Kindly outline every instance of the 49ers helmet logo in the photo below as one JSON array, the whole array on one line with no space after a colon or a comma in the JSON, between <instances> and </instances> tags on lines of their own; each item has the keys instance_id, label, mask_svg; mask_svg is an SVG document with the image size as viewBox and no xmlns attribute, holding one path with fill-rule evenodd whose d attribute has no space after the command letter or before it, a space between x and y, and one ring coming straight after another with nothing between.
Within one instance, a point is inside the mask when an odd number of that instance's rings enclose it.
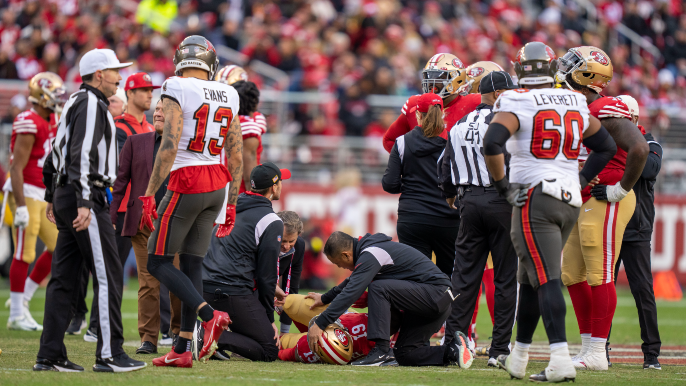
<instances>
[{"instance_id":1,"label":"49ers helmet logo","mask_svg":"<svg viewBox=\"0 0 686 386\"><path fill-rule=\"evenodd\" d=\"M341 344L346 345L348 344L348 339L344 332L342 330L336 329L335 331L336 337L337 337Z\"/></svg>"},{"instance_id":2,"label":"49ers helmet logo","mask_svg":"<svg viewBox=\"0 0 686 386\"><path fill-rule=\"evenodd\" d=\"M454 58L452 61L452 65L457 68L464 68L464 66L462 62L457 58Z\"/></svg>"},{"instance_id":3,"label":"49ers helmet logo","mask_svg":"<svg viewBox=\"0 0 686 386\"><path fill-rule=\"evenodd\" d=\"M476 77L484 73L484 68L480 67L475 67L469 70L468 76L472 77Z\"/></svg>"},{"instance_id":4,"label":"49ers helmet logo","mask_svg":"<svg viewBox=\"0 0 686 386\"><path fill-rule=\"evenodd\" d=\"M591 51L591 57L597 62L603 65L607 66L609 63L609 59L602 53L598 51Z\"/></svg>"},{"instance_id":5,"label":"49ers helmet logo","mask_svg":"<svg viewBox=\"0 0 686 386\"><path fill-rule=\"evenodd\" d=\"M38 86L42 88L49 88L52 86L52 82L48 79L44 78L38 80Z\"/></svg>"}]
</instances>

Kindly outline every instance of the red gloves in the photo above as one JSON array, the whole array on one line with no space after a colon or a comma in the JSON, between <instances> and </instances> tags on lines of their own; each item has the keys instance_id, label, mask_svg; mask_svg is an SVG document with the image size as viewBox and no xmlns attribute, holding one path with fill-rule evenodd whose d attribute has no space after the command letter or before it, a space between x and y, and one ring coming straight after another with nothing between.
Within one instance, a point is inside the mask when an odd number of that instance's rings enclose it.
<instances>
[{"instance_id":1,"label":"red gloves","mask_svg":"<svg viewBox=\"0 0 686 386\"><path fill-rule=\"evenodd\" d=\"M226 213L226 219L224 224L219 224L216 235L218 238L222 238L230 234L235 224L236 210L236 206L228 203Z\"/></svg>"},{"instance_id":2,"label":"red gloves","mask_svg":"<svg viewBox=\"0 0 686 386\"><path fill-rule=\"evenodd\" d=\"M156 210L155 196L140 196L139 198L143 203L143 214L141 220L140 226L140 230L144 230L144 227L148 227L151 232L155 230L151 216L156 220L158 217Z\"/></svg>"},{"instance_id":3,"label":"red gloves","mask_svg":"<svg viewBox=\"0 0 686 386\"><path fill-rule=\"evenodd\" d=\"M368 293L366 290L354 304L353 302L352 308L362 309L368 307Z\"/></svg>"}]
</instances>

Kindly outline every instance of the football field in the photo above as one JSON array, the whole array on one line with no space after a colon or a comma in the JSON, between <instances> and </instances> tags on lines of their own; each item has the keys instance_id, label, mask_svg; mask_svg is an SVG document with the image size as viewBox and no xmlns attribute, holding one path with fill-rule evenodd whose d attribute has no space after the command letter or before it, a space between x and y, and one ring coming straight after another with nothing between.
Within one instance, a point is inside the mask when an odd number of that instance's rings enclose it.
<instances>
[{"instance_id":1,"label":"football field","mask_svg":"<svg viewBox=\"0 0 686 386\"><path fill-rule=\"evenodd\" d=\"M135 355L135 350L139 343L137 329L136 280L131 280L124 296L122 309L126 342L125 349L131 357L147 361L148 367L138 372L122 374L105 374L92 372L95 344L83 342L82 335L67 336L65 340L70 359L87 370L82 373L48 373L31 371L38 350L40 333L8 331L4 326L10 310L0 308L0 386L17 385L65 385L69 386L101 384L122 385L218 385L222 384L265 385L343 384L350 385L453 385L458 384L481 385L499 384L516 385L525 382L512 380L504 371L486 367L486 358L478 357L470 369L462 370L456 367L394 368L354 368L350 366L310 365L287 362L260 363L234 358L230 362L210 361L203 363L195 362L192 369L153 368L150 361L157 355ZM628 290L618 290L618 305L611 338L613 366L608 372L578 372L576 383L592 385L686 385L686 299L679 302L658 302L658 316L663 346L661 358L663 371L643 371L638 321L632 297ZM529 363L527 374L541 371L546 365L547 347L543 325L539 324L531 353L533 360ZM571 303L567 296L567 330L572 354L579 350L580 339ZM476 331L481 335L477 345L487 344L492 325L483 297ZM40 288L31 304L35 320L42 321L45 290ZM0 289L2 305L9 295L9 289ZM160 348L162 354L170 348Z\"/></svg>"}]
</instances>

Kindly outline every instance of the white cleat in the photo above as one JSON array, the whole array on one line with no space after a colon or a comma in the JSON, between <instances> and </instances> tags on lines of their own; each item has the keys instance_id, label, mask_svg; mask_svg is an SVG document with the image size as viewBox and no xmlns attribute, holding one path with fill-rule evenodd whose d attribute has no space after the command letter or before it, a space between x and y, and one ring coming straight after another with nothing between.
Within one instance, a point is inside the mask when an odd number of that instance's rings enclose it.
<instances>
[{"instance_id":1,"label":"white cleat","mask_svg":"<svg viewBox=\"0 0 686 386\"><path fill-rule=\"evenodd\" d=\"M599 371L607 371L609 368L606 356L604 350L601 352L590 352L585 356L578 361L573 362L574 367L578 369L592 370Z\"/></svg>"},{"instance_id":2,"label":"white cleat","mask_svg":"<svg viewBox=\"0 0 686 386\"><path fill-rule=\"evenodd\" d=\"M7 323L7 327L9 330L26 331L42 331L42 326L37 325L35 322L28 321L24 315L14 318L10 318Z\"/></svg>"},{"instance_id":3,"label":"white cleat","mask_svg":"<svg viewBox=\"0 0 686 386\"><path fill-rule=\"evenodd\" d=\"M24 300L23 303L23 315L29 322L34 324L37 328L38 332L43 330L43 326L37 323L34 318L33 318L29 309L29 305L28 301Z\"/></svg>"},{"instance_id":4,"label":"white cleat","mask_svg":"<svg viewBox=\"0 0 686 386\"><path fill-rule=\"evenodd\" d=\"M498 367L506 371L510 374L511 378L522 379L526 376L526 369L528 362L528 353L522 353L516 350L513 350L510 355L499 355L497 359L497 363Z\"/></svg>"}]
</instances>

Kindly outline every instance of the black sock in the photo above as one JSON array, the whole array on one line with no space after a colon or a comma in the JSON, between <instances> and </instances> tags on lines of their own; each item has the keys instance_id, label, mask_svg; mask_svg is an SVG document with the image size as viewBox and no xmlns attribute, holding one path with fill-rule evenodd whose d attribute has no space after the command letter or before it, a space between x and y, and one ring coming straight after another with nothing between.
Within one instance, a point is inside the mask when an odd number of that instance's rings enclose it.
<instances>
[{"instance_id":1,"label":"black sock","mask_svg":"<svg viewBox=\"0 0 686 386\"><path fill-rule=\"evenodd\" d=\"M208 304L206 304L198 310L198 315L203 321L207 322L211 320L214 316L214 309Z\"/></svg>"},{"instance_id":2,"label":"black sock","mask_svg":"<svg viewBox=\"0 0 686 386\"><path fill-rule=\"evenodd\" d=\"M532 338L539 321L540 316L539 303L539 298L535 289L530 285L521 284L520 286L518 311L517 316L517 330L516 341L527 344L532 343Z\"/></svg>"},{"instance_id":3,"label":"black sock","mask_svg":"<svg viewBox=\"0 0 686 386\"><path fill-rule=\"evenodd\" d=\"M182 354L188 351L190 351L190 348L191 340L186 338L180 337L179 337L176 345L174 348L174 352L178 354Z\"/></svg>"},{"instance_id":4,"label":"black sock","mask_svg":"<svg viewBox=\"0 0 686 386\"><path fill-rule=\"evenodd\" d=\"M541 314L544 325L550 344L566 342L565 320L566 312L566 307L564 297L561 288L561 283L559 279L554 279L539 287L538 291L538 297L541 308Z\"/></svg>"},{"instance_id":5,"label":"black sock","mask_svg":"<svg viewBox=\"0 0 686 386\"><path fill-rule=\"evenodd\" d=\"M390 349L390 344L389 340L383 340L379 339L381 340L373 340L375 343L375 347L379 349L383 352L385 353L389 351Z\"/></svg>"}]
</instances>

